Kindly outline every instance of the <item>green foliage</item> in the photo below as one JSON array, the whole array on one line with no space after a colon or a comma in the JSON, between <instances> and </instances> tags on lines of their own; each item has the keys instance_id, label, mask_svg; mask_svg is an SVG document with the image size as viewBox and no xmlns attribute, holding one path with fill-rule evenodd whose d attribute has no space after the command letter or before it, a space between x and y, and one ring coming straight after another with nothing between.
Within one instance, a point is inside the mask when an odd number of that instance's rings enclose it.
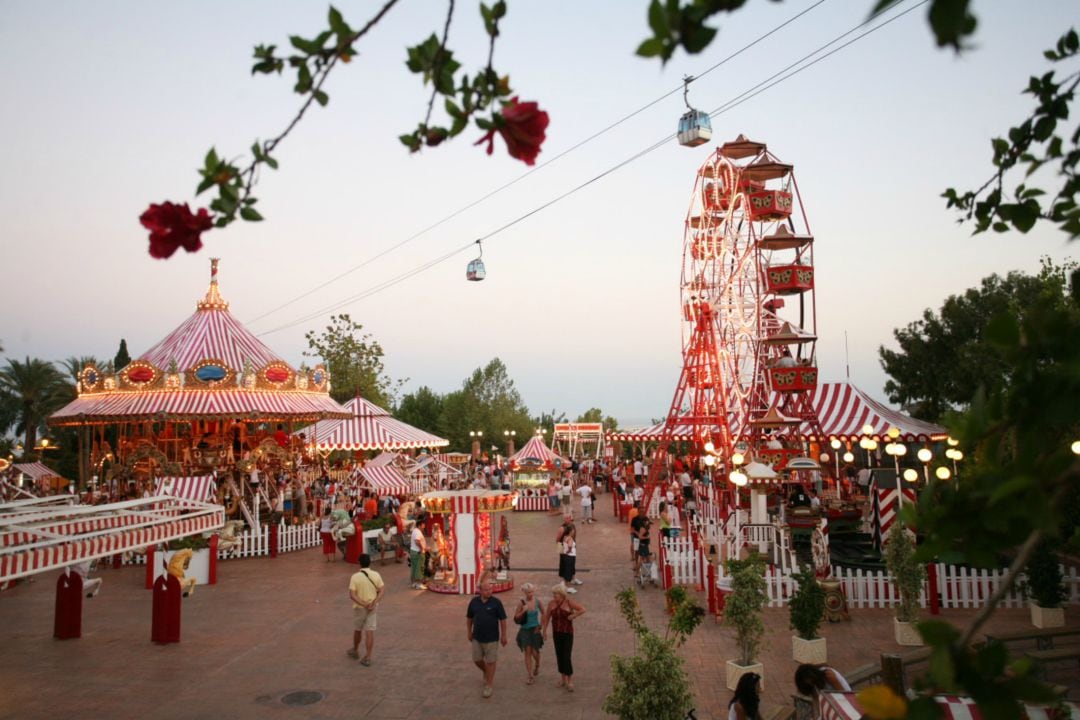
<instances>
[{"instance_id":1,"label":"green foliage","mask_svg":"<svg viewBox=\"0 0 1080 720\"><path fill-rule=\"evenodd\" d=\"M426 386L422 386L416 392L404 394L394 414L396 418L413 426L437 434L442 433L443 397Z\"/></svg>"},{"instance_id":2,"label":"green foliage","mask_svg":"<svg viewBox=\"0 0 1080 720\"><path fill-rule=\"evenodd\" d=\"M602 410L598 408L590 408L584 413L578 416L575 422L594 423L602 423L605 430L615 430L619 427L617 419L611 416L604 416Z\"/></svg>"},{"instance_id":3,"label":"green foliage","mask_svg":"<svg viewBox=\"0 0 1080 720\"><path fill-rule=\"evenodd\" d=\"M1058 556L1050 542L1045 540L1037 545L1026 567L1026 583L1025 588L1027 592L1037 605L1046 608L1060 607L1062 603L1069 596L1064 584Z\"/></svg>"},{"instance_id":4,"label":"green foliage","mask_svg":"<svg viewBox=\"0 0 1080 720\"><path fill-rule=\"evenodd\" d=\"M885 554L886 564L895 586L900 595L901 601L896 611L896 618L902 622L916 622L919 614L919 595L926 577L925 566L915 558L915 541L906 529L903 522L899 521L894 522L889 534Z\"/></svg>"},{"instance_id":5,"label":"green foliage","mask_svg":"<svg viewBox=\"0 0 1080 720\"><path fill-rule=\"evenodd\" d=\"M674 608L665 638L660 637L646 626L634 590L630 588L619 592L616 596L620 611L637 638L637 649L633 656L626 657L615 655L611 657L612 689L603 702L603 710L623 720L682 720L693 706L690 679L684 667L684 660L676 651L701 621L704 612L683 588L673 588L667 592L667 598Z\"/></svg>"},{"instance_id":6,"label":"green foliage","mask_svg":"<svg viewBox=\"0 0 1080 720\"><path fill-rule=\"evenodd\" d=\"M1035 111L1019 125L1009 129L1007 138L994 138L992 142L994 173L981 188L961 193L951 187L943 193L949 208L956 208L963 213L961 222L974 219L975 234L991 229L998 233L1016 229L1025 234L1040 220L1054 223L1073 240L1080 235L1080 210L1075 199L1080 186L1076 172L1080 154L1080 128L1073 129L1070 136L1068 126L1058 135L1058 124L1068 121L1070 104L1074 99L1080 76L1075 71L1059 82L1052 71L1032 78L1024 92L1033 96L1037 102ZM1080 56L1080 40L1075 29L1071 29L1058 40L1055 48L1043 53L1050 62L1060 63ZM1062 185L1054 191L1028 185L1028 178L1046 165L1055 166ZM1009 194L1004 185L1006 177L1023 169L1023 181Z\"/></svg>"},{"instance_id":7,"label":"green foliage","mask_svg":"<svg viewBox=\"0 0 1080 720\"><path fill-rule=\"evenodd\" d=\"M440 427L455 449L470 450L472 441L469 432L478 431L483 433L481 450L487 452L493 445L499 453L504 451L504 431L513 430L521 445L532 436L534 425L505 365L499 358L495 358L482 368L478 368L464 381L461 389L444 396Z\"/></svg>"},{"instance_id":8,"label":"green foliage","mask_svg":"<svg viewBox=\"0 0 1080 720\"><path fill-rule=\"evenodd\" d=\"M320 335L311 330L304 335L310 348L304 354L309 357L321 358L326 365L330 375L332 397L339 402L345 402L358 394L378 406L388 408L392 406L397 390L403 381L393 382L386 373L383 362L384 353L381 345L368 334L364 334L362 325L353 321L349 314L332 315L331 322Z\"/></svg>"},{"instance_id":9,"label":"green foliage","mask_svg":"<svg viewBox=\"0 0 1080 720\"><path fill-rule=\"evenodd\" d=\"M825 592L817 581L812 568L803 566L800 571L792 576L799 585L789 601L790 627L795 630L800 638L807 640L815 639L826 609L826 599Z\"/></svg>"},{"instance_id":10,"label":"green foliage","mask_svg":"<svg viewBox=\"0 0 1080 720\"><path fill-rule=\"evenodd\" d=\"M168 550L175 551L186 549L197 550L209 548L209 539L200 534L196 534L177 539L172 540L168 542Z\"/></svg>"},{"instance_id":11,"label":"green foliage","mask_svg":"<svg viewBox=\"0 0 1080 720\"><path fill-rule=\"evenodd\" d=\"M762 615L763 608L767 601L766 586L764 576L765 564L763 559L755 554L744 560L730 559L725 561L725 568L732 581L732 592L727 596L724 609L724 624L734 629L740 654L738 664L748 666L755 662L765 631Z\"/></svg>"},{"instance_id":12,"label":"green foliage","mask_svg":"<svg viewBox=\"0 0 1080 720\"><path fill-rule=\"evenodd\" d=\"M23 435L24 458L31 456L38 441L39 432L45 432L45 421L50 414L65 405L71 398L71 386L66 382L62 373L50 362L35 358L26 357L25 361L9 359L0 370L0 433L14 428L15 433Z\"/></svg>"},{"instance_id":13,"label":"green foliage","mask_svg":"<svg viewBox=\"0 0 1080 720\"><path fill-rule=\"evenodd\" d=\"M991 340L987 332L995 318L1007 313L1021 319L1042 300L1051 307L1062 309L1070 305L1068 276L1078 268L1074 261L1057 267L1049 258L1044 258L1039 273L1031 275L1017 271L1008 273L1004 278L996 274L984 278L978 286L958 295L949 296L936 315L927 308L922 318L893 333L900 350L878 349L882 366L890 378L885 385L890 401L905 407L915 416L933 422L940 422L950 410L968 406L979 387L988 386L1009 372L1003 349Z\"/></svg>"},{"instance_id":14,"label":"green foliage","mask_svg":"<svg viewBox=\"0 0 1080 720\"><path fill-rule=\"evenodd\" d=\"M114 366L117 370L121 370L127 366L132 360L127 348L126 339L122 338L120 341L119 347L113 361ZM79 368L80 372L83 368Z\"/></svg>"}]
</instances>

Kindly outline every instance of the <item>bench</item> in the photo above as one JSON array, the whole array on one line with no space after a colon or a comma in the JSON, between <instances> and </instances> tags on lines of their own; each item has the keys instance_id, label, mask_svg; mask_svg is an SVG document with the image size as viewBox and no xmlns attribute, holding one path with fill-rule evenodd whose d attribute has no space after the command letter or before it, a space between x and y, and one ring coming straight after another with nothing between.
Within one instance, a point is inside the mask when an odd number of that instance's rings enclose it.
<instances>
[{"instance_id":1,"label":"bench","mask_svg":"<svg viewBox=\"0 0 1080 720\"><path fill-rule=\"evenodd\" d=\"M1080 635L1080 627L1058 627L1054 628L1036 628L1008 633L986 634L986 642L1000 642L1005 644L1035 640L1037 651L1049 650L1053 648L1054 638L1076 636Z\"/></svg>"}]
</instances>

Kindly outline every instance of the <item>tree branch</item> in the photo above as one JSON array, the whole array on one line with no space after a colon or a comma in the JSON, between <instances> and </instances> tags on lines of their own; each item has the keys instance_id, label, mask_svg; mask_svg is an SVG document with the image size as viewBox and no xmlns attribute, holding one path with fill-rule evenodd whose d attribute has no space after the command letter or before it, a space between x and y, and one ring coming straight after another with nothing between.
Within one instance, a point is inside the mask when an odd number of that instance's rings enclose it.
<instances>
[{"instance_id":1,"label":"tree branch","mask_svg":"<svg viewBox=\"0 0 1080 720\"><path fill-rule=\"evenodd\" d=\"M445 23L443 36L436 57L436 62L432 69L432 78L433 88L431 97L430 97L424 122L425 129L427 127L431 116L435 99L438 93L438 86L437 79L442 69L444 53L446 48L447 41L455 4L454 0L449 0L448 12Z\"/></svg>"},{"instance_id":2,"label":"tree branch","mask_svg":"<svg viewBox=\"0 0 1080 720\"><path fill-rule=\"evenodd\" d=\"M1034 529L1021 546L1005 577L994 592L987 600L957 643L960 648L967 648L975 634L989 619L996 610L997 603L1002 599L1012 586L1016 577L1026 565L1036 545L1042 537L1042 529Z\"/></svg>"}]
</instances>

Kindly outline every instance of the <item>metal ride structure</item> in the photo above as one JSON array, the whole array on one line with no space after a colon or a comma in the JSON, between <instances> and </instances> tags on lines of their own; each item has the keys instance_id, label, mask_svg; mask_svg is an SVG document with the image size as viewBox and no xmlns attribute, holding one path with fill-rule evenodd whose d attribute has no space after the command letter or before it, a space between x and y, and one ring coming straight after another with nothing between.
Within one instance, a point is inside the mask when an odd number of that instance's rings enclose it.
<instances>
[{"instance_id":1,"label":"metal ride structure","mask_svg":"<svg viewBox=\"0 0 1080 720\"><path fill-rule=\"evenodd\" d=\"M781 473L791 459L805 455L804 438L811 434L821 438L820 425L811 399L817 384L813 240L792 167L769 152L765 144L740 137L717 148L698 170L685 223L680 287L683 366L649 474L650 491L657 484L666 464L664 460L676 436L689 437L689 456L712 467L714 475L726 479L742 462L755 461ZM755 487L763 482L745 473L736 473L732 480ZM764 515L764 493L757 514Z\"/></svg>"}]
</instances>

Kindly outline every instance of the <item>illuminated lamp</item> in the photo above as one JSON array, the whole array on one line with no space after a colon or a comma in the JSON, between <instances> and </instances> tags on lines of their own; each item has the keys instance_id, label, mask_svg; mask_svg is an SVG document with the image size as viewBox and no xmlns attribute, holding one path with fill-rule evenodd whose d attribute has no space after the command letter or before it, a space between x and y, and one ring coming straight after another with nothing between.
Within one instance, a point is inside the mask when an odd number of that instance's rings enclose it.
<instances>
[{"instance_id":1,"label":"illuminated lamp","mask_svg":"<svg viewBox=\"0 0 1080 720\"><path fill-rule=\"evenodd\" d=\"M929 449L924 447L920 449L917 453L917 457L921 462L925 463L929 462L932 458L932 453Z\"/></svg>"},{"instance_id":2,"label":"illuminated lamp","mask_svg":"<svg viewBox=\"0 0 1080 720\"><path fill-rule=\"evenodd\" d=\"M1076 440L1071 445L1071 451L1075 454L1080 455L1080 440Z\"/></svg>"},{"instance_id":3,"label":"illuminated lamp","mask_svg":"<svg viewBox=\"0 0 1080 720\"><path fill-rule=\"evenodd\" d=\"M901 432L899 428L892 426L887 431L887 435L894 440L900 436Z\"/></svg>"},{"instance_id":4,"label":"illuminated lamp","mask_svg":"<svg viewBox=\"0 0 1080 720\"><path fill-rule=\"evenodd\" d=\"M954 447L959 445L959 441L951 437L948 437L946 441L949 446Z\"/></svg>"},{"instance_id":5,"label":"illuminated lamp","mask_svg":"<svg viewBox=\"0 0 1080 720\"><path fill-rule=\"evenodd\" d=\"M874 431L873 425L867 424L861 428L861 434L866 435L872 435Z\"/></svg>"},{"instance_id":6,"label":"illuminated lamp","mask_svg":"<svg viewBox=\"0 0 1080 720\"><path fill-rule=\"evenodd\" d=\"M715 456L711 455L706 455L703 460L706 466L711 467L715 465L716 461Z\"/></svg>"},{"instance_id":7,"label":"illuminated lamp","mask_svg":"<svg viewBox=\"0 0 1080 720\"><path fill-rule=\"evenodd\" d=\"M731 460L733 464L737 466L742 465L745 461L745 456L741 453L737 452L732 455Z\"/></svg>"},{"instance_id":8,"label":"illuminated lamp","mask_svg":"<svg viewBox=\"0 0 1080 720\"><path fill-rule=\"evenodd\" d=\"M951 474L950 470L944 466L939 466L935 471L935 475L938 479L943 480L947 480L950 478Z\"/></svg>"},{"instance_id":9,"label":"illuminated lamp","mask_svg":"<svg viewBox=\"0 0 1080 720\"><path fill-rule=\"evenodd\" d=\"M729 478L732 483L738 487L744 487L748 482L748 478L746 474L737 470L729 473Z\"/></svg>"},{"instance_id":10,"label":"illuminated lamp","mask_svg":"<svg viewBox=\"0 0 1080 720\"><path fill-rule=\"evenodd\" d=\"M918 478L918 472L911 468L906 468L903 473L903 478L908 482L916 482Z\"/></svg>"},{"instance_id":11,"label":"illuminated lamp","mask_svg":"<svg viewBox=\"0 0 1080 720\"><path fill-rule=\"evenodd\" d=\"M854 455L850 451L843 454L842 458L845 463L852 463L854 460Z\"/></svg>"},{"instance_id":12,"label":"illuminated lamp","mask_svg":"<svg viewBox=\"0 0 1080 720\"><path fill-rule=\"evenodd\" d=\"M833 438L830 442L830 447L834 450L838 450L843 445L839 439Z\"/></svg>"}]
</instances>

